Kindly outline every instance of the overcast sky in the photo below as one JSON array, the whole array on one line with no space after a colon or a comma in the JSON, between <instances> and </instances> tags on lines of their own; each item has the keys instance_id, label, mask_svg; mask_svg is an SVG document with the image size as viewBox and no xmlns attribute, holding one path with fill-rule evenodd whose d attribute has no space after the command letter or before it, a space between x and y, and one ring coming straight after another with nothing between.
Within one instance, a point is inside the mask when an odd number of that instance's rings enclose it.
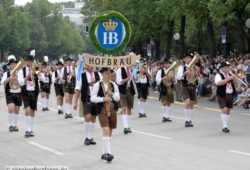
<instances>
[{"instance_id":1,"label":"overcast sky","mask_svg":"<svg viewBox=\"0 0 250 170\"><path fill-rule=\"evenodd\" d=\"M15 0L15 3L18 5L24 5L28 2L31 2L33 0ZM62 2L75 1L73 0L48 0L53 3L54 2Z\"/></svg>"}]
</instances>

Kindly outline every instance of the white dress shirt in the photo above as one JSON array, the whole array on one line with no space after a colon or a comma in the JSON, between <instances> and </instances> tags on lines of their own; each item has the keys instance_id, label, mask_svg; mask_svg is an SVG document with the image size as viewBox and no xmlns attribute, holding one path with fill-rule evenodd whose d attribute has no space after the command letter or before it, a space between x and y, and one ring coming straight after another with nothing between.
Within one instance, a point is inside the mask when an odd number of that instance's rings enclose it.
<instances>
[{"instance_id":1,"label":"white dress shirt","mask_svg":"<svg viewBox=\"0 0 250 170\"><path fill-rule=\"evenodd\" d=\"M49 75L51 75L51 72L47 73L48 75L46 78L46 70L45 70L39 74L41 74L41 77L43 77L43 80L39 80L45 83L49 83Z\"/></svg>"},{"instance_id":2,"label":"white dress shirt","mask_svg":"<svg viewBox=\"0 0 250 170\"><path fill-rule=\"evenodd\" d=\"M5 85L4 82L7 78L7 73L6 71L3 75L2 79L1 80L1 84ZM20 93L21 92L21 88L19 88L15 90L11 89L10 88L10 93Z\"/></svg>"},{"instance_id":3,"label":"white dress shirt","mask_svg":"<svg viewBox=\"0 0 250 170\"><path fill-rule=\"evenodd\" d=\"M75 89L81 91L82 87L82 77L81 75L79 80L76 80L76 85ZM91 75L87 70L86 73L88 83L92 83L91 80ZM102 75L98 72L100 80L102 80ZM91 93L93 87L91 86L89 86L90 90ZM94 77L95 75L95 73L93 72ZM96 77L95 78L96 80Z\"/></svg>"},{"instance_id":4,"label":"white dress shirt","mask_svg":"<svg viewBox=\"0 0 250 170\"><path fill-rule=\"evenodd\" d=\"M184 65L182 65L178 67L178 69L176 77L177 81L180 80L184 80L183 74L184 72Z\"/></svg>"},{"instance_id":5,"label":"white dress shirt","mask_svg":"<svg viewBox=\"0 0 250 170\"><path fill-rule=\"evenodd\" d=\"M118 68L116 72L116 82L118 85L122 85L125 83L122 83L122 79L123 81L122 76L122 68ZM127 73L127 68L125 68L125 72ZM130 72L130 74L132 77L131 73L131 69ZM130 84L129 82L128 84Z\"/></svg>"},{"instance_id":6,"label":"white dress shirt","mask_svg":"<svg viewBox=\"0 0 250 170\"><path fill-rule=\"evenodd\" d=\"M104 102L104 97L100 97L96 95L98 95L99 88L103 88L101 87L100 86L100 81L96 83L95 83L93 87L93 89L91 93L91 102L95 103L99 103ZM120 100L120 95L118 87L115 83L111 81L111 84L112 82L114 88L114 92L112 96L112 99L117 102ZM106 93L108 90L108 83L104 83L104 89Z\"/></svg>"},{"instance_id":7,"label":"white dress shirt","mask_svg":"<svg viewBox=\"0 0 250 170\"><path fill-rule=\"evenodd\" d=\"M61 70L58 69L52 73L52 83L58 83L56 82L57 80L55 76L55 72L57 72L58 78L63 78L63 68L61 68ZM58 84L62 84L63 83L59 81Z\"/></svg>"},{"instance_id":8,"label":"white dress shirt","mask_svg":"<svg viewBox=\"0 0 250 170\"><path fill-rule=\"evenodd\" d=\"M137 83L146 84L147 82L147 76L145 75L141 75L143 76L137 76L135 83L136 82Z\"/></svg>"},{"instance_id":9,"label":"white dress shirt","mask_svg":"<svg viewBox=\"0 0 250 170\"><path fill-rule=\"evenodd\" d=\"M226 84L226 93L228 94L232 94L233 93L233 89L231 84L231 88L229 88L230 86L230 82ZM223 80L222 79L221 76L218 72L215 77L215 83L217 86L219 82ZM225 78L227 77L223 72L219 72L223 74Z\"/></svg>"},{"instance_id":10,"label":"white dress shirt","mask_svg":"<svg viewBox=\"0 0 250 170\"><path fill-rule=\"evenodd\" d=\"M23 69L21 69L20 71L19 69L18 76L18 81L21 86L27 85L26 86L26 90L29 91L35 91L35 84L34 79L31 79L31 81L29 80L25 81L25 77L23 77ZM38 80L43 81L44 81L45 77L41 74L38 75ZM26 76L29 74L30 70L31 69L27 66L25 67L26 71Z\"/></svg>"},{"instance_id":11,"label":"white dress shirt","mask_svg":"<svg viewBox=\"0 0 250 170\"><path fill-rule=\"evenodd\" d=\"M162 76L161 78L162 73L162 69L158 70L158 71L156 75L156 81L157 85L161 85L160 84L162 80Z\"/></svg>"}]
</instances>

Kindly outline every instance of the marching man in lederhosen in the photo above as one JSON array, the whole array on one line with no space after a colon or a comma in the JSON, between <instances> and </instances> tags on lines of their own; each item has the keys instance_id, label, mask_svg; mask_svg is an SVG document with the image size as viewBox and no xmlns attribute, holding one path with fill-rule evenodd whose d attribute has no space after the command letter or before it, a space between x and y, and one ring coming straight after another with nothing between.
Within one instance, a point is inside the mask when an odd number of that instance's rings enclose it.
<instances>
[{"instance_id":1,"label":"marching man in lederhosen","mask_svg":"<svg viewBox=\"0 0 250 170\"><path fill-rule=\"evenodd\" d=\"M63 114L62 105L63 107L63 99L64 95L63 86L64 81L63 80L63 64L60 60L56 65L57 68L56 69L53 73L52 76L52 81L54 84L55 92L57 99L57 106L58 114Z\"/></svg>"},{"instance_id":2,"label":"marching man in lederhosen","mask_svg":"<svg viewBox=\"0 0 250 170\"><path fill-rule=\"evenodd\" d=\"M193 68L189 68L187 67L192 60L193 59L193 55L192 54L188 54L184 57L185 65L179 67L183 67L181 68L183 69L179 68L178 70L179 74L183 77L183 98L185 102L186 106L184 110L185 126L186 127L192 127L194 126L191 120L191 118L194 106L197 102L196 91L196 86L198 75L198 71L195 65Z\"/></svg>"},{"instance_id":3,"label":"marching man in lederhosen","mask_svg":"<svg viewBox=\"0 0 250 170\"><path fill-rule=\"evenodd\" d=\"M93 138L93 134L95 125L96 119L97 114L95 110L95 104L90 101L91 94L94 84L100 80L101 79L101 75L97 72L94 71L94 67L89 65L84 73L82 73L80 80L76 82L75 92L74 109L76 110L78 106L78 100L81 93L81 100L83 104L83 108L85 123L84 121L85 127L85 133L86 137L84 142L86 146L87 145L95 145L96 143Z\"/></svg>"},{"instance_id":4,"label":"marching man in lederhosen","mask_svg":"<svg viewBox=\"0 0 250 170\"><path fill-rule=\"evenodd\" d=\"M121 98L120 102L122 109L122 118L124 129L124 134L127 134L132 132L130 128L130 124L132 115L132 110L134 102L135 88L137 87L134 87L131 77L131 71L129 67L121 67L123 68L118 68L116 72L116 82L118 85L120 94L120 98Z\"/></svg>"},{"instance_id":5,"label":"marching man in lederhosen","mask_svg":"<svg viewBox=\"0 0 250 170\"><path fill-rule=\"evenodd\" d=\"M219 106L221 110L221 120L223 128L222 131L225 133L229 133L230 131L228 127L228 124L230 115L230 111L233 107L233 94L235 94L235 87L233 83L234 76L230 75L228 69L229 64L225 63L227 62L222 62L219 67L220 71L216 74L215 79L215 83L217 86L217 94Z\"/></svg>"},{"instance_id":6,"label":"marching man in lederhosen","mask_svg":"<svg viewBox=\"0 0 250 170\"><path fill-rule=\"evenodd\" d=\"M73 118L72 111L73 113L73 106L72 104L73 96L75 92L75 86L76 82L75 73L75 69L73 65L72 64L73 59L69 57L65 59L66 65L64 68L63 73L64 87L65 103L64 102L65 110L65 119L72 118Z\"/></svg>"},{"instance_id":7,"label":"marching man in lederhosen","mask_svg":"<svg viewBox=\"0 0 250 170\"><path fill-rule=\"evenodd\" d=\"M108 161L109 163L114 157L111 153L111 148L110 143L112 134L112 130L116 128L117 124L117 115L116 113L118 109L118 103L116 103L120 100L120 96L119 91L117 86L114 82L110 81L110 76L108 72L108 68L102 68L100 71L102 75L103 79L95 84L91 95L91 102L96 103L96 111L99 116L99 121L102 128L103 136L104 147L103 150L103 154L100 158Z\"/></svg>"},{"instance_id":8,"label":"marching man in lederhosen","mask_svg":"<svg viewBox=\"0 0 250 170\"><path fill-rule=\"evenodd\" d=\"M42 65L42 70L41 75L42 73L45 79L42 81L40 81L41 94L41 98L43 101L43 106L42 111L48 111L49 109L48 105L49 103L49 99L51 83L52 83L51 73L49 69L48 68L48 64L47 62L43 62ZM45 57L47 57L46 55Z\"/></svg>"},{"instance_id":9,"label":"marching man in lederhosen","mask_svg":"<svg viewBox=\"0 0 250 170\"><path fill-rule=\"evenodd\" d=\"M171 62L169 62L166 60L164 60L162 64L164 64L164 67L157 72L156 79L157 84L160 86L160 95L159 100L161 101L162 105L162 113L163 117L162 122L172 122L172 120L170 118L170 114L171 104L174 103L173 87L174 85L174 76L173 72L169 72L168 75L166 75L165 70L166 69L170 66Z\"/></svg>"},{"instance_id":10,"label":"marching man in lederhosen","mask_svg":"<svg viewBox=\"0 0 250 170\"><path fill-rule=\"evenodd\" d=\"M145 112L145 108L146 102L149 92L149 81L151 77L151 76L148 72L146 67L144 66L147 65L143 62L142 61L142 66L139 70L135 82L136 80L136 83L138 91L138 98L139 114L139 118L146 117L147 117Z\"/></svg>"},{"instance_id":11,"label":"marching man in lederhosen","mask_svg":"<svg viewBox=\"0 0 250 170\"><path fill-rule=\"evenodd\" d=\"M19 83L22 87L22 94L23 102L25 110L25 117L26 131L25 136L26 138L35 136L34 135L33 132L33 126L35 114L35 112L37 109L37 103L39 92L39 84L38 79L42 80L45 78L43 78L40 73L38 78L38 76L34 71L32 68L34 64L34 55L28 55L26 58L25 63L26 61L26 66L18 72L18 81Z\"/></svg>"},{"instance_id":12,"label":"marching man in lederhosen","mask_svg":"<svg viewBox=\"0 0 250 170\"><path fill-rule=\"evenodd\" d=\"M7 64L10 70L4 73L2 78L1 81L1 85L2 83L5 87L6 103L7 103L8 111L8 116L9 130L10 132L17 131L18 131L17 123L18 119L19 109L22 104L21 89L17 79L17 72L13 72L13 70L16 66L17 62L14 56L9 56L8 59L8 64Z\"/></svg>"}]
</instances>

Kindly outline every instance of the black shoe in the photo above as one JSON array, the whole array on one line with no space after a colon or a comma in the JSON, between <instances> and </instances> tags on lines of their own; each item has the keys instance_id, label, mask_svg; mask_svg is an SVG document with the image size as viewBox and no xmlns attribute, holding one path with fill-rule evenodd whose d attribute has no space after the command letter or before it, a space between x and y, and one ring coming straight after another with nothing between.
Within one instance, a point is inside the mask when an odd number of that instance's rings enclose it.
<instances>
[{"instance_id":1,"label":"black shoe","mask_svg":"<svg viewBox=\"0 0 250 170\"><path fill-rule=\"evenodd\" d=\"M66 113L65 115L65 119L68 119L69 118L69 114Z\"/></svg>"},{"instance_id":2,"label":"black shoe","mask_svg":"<svg viewBox=\"0 0 250 170\"><path fill-rule=\"evenodd\" d=\"M173 121L169 118L163 117L162 122L171 122Z\"/></svg>"},{"instance_id":3,"label":"black shoe","mask_svg":"<svg viewBox=\"0 0 250 170\"><path fill-rule=\"evenodd\" d=\"M46 108L44 107L43 106L42 111L46 111Z\"/></svg>"},{"instance_id":4,"label":"black shoe","mask_svg":"<svg viewBox=\"0 0 250 170\"><path fill-rule=\"evenodd\" d=\"M24 136L26 137L24 138L29 138L30 136L28 131L26 131Z\"/></svg>"},{"instance_id":5,"label":"black shoe","mask_svg":"<svg viewBox=\"0 0 250 170\"><path fill-rule=\"evenodd\" d=\"M226 127L221 130L225 133L229 133L231 131Z\"/></svg>"},{"instance_id":6,"label":"black shoe","mask_svg":"<svg viewBox=\"0 0 250 170\"><path fill-rule=\"evenodd\" d=\"M128 128L124 128L124 134L128 134L129 132L128 133Z\"/></svg>"},{"instance_id":7,"label":"black shoe","mask_svg":"<svg viewBox=\"0 0 250 170\"><path fill-rule=\"evenodd\" d=\"M72 114L68 114L68 118L73 118L73 115Z\"/></svg>"},{"instance_id":8,"label":"black shoe","mask_svg":"<svg viewBox=\"0 0 250 170\"><path fill-rule=\"evenodd\" d=\"M58 110L58 114L63 114L63 111L62 110Z\"/></svg>"},{"instance_id":9,"label":"black shoe","mask_svg":"<svg viewBox=\"0 0 250 170\"><path fill-rule=\"evenodd\" d=\"M143 114L141 113L139 113L139 118L142 118L143 116Z\"/></svg>"},{"instance_id":10,"label":"black shoe","mask_svg":"<svg viewBox=\"0 0 250 170\"><path fill-rule=\"evenodd\" d=\"M107 160L107 162L111 162L114 158L115 157L111 154L104 154L100 157L102 158L100 159Z\"/></svg>"},{"instance_id":11,"label":"black shoe","mask_svg":"<svg viewBox=\"0 0 250 170\"><path fill-rule=\"evenodd\" d=\"M13 129L13 131L18 132L16 131L20 131L19 130L17 126L14 126Z\"/></svg>"},{"instance_id":12,"label":"black shoe","mask_svg":"<svg viewBox=\"0 0 250 170\"><path fill-rule=\"evenodd\" d=\"M143 117L147 117L147 116L144 112Z\"/></svg>"},{"instance_id":13,"label":"black shoe","mask_svg":"<svg viewBox=\"0 0 250 170\"><path fill-rule=\"evenodd\" d=\"M194 126L192 122L190 120L189 122L189 127L193 127Z\"/></svg>"},{"instance_id":14,"label":"black shoe","mask_svg":"<svg viewBox=\"0 0 250 170\"><path fill-rule=\"evenodd\" d=\"M128 133L132 133L132 132L130 128L127 128Z\"/></svg>"},{"instance_id":15,"label":"black shoe","mask_svg":"<svg viewBox=\"0 0 250 170\"><path fill-rule=\"evenodd\" d=\"M103 154L101 157L101 159L106 160L107 160L107 154Z\"/></svg>"},{"instance_id":16,"label":"black shoe","mask_svg":"<svg viewBox=\"0 0 250 170\"><path fill-rule=\"evenodd\" d=\"M90 141L87 137L84 141L84 144L88 146L89 144L90 146Z\"/></svg>"},{"instance_id":17,"label":"black shoe","mask_svg":"<svg viewBox=\"0 0 250 170\"><path fill-rule=\"evenodd\" d=\"M9 132L13 132L15 130L13 128L15 127L11 126L9 128Z\"/></svg>"},{"instance_id":18,"label":"black shoe","mask_svg":"<svg viewBox=\"0 0 250 170\"><path fill-rule=\"evenodd\" d=\"M107 162L111 162L114 158L115 157L111 154L107 154Z\"/></svg>"},{"instance_id":19,"label":"black shoe","mask_svg":"<svg viewBox=\"0 0 250 170\"><path fill-rule=\"evenodd\" d=\"M30 137L34 137L33 131L30 131L29 134Z\"/></svg>"},{"instance_id":20,"label":"black shoe","mask_svg":"<svg viewBox=\"0 0 250 170\"><path fill-rule=\"evenodd\" d=\"M91 139L89 139L89 144L92 145L96 145L96 143L93 138Z\"/></svg>"},{"instance_id":21,"label":"black shoe","mask_svg":"<svg viewBox=\"0 0 250 170\"><path fill-rule=\"evenodd\" d=\"M185 127L189 127L189 121L186 121L185 123Z\"/></svg>"},{"instance_id":22,"label":"black shoe","mask_svg":"<svg viewBox=\"0 0 250 170\"><path fill-rule=\"evenodd\" d=\"M49 108L47 107L46 106L45 111L49 111Z\"/></svg>"}]
</instances>

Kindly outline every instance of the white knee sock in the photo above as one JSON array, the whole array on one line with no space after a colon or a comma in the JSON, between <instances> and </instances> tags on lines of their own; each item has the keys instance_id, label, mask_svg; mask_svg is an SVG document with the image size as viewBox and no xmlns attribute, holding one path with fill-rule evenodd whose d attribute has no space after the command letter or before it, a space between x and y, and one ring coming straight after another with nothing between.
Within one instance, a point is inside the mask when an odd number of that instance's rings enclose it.
<instances>
[{"instance_id":1,"label":"white knee sock","mask_svg":"<svg viewBox=\"0 0 250 170\"><path fill-rule=\"evenodd\" d=\"M29 117L29 128L31 132L33 130L34 118L35 117Z\"/></svg>"},{"instance_id":2,"label":"white knee sock","mask_svg":"<svg viewBox=\"0 0 250 170\"><path fill-rule=\"evenodd\" d=\"M17 126L18 118L18 114L14 113L13 114L13 126Z\"/></svg>"},{"instance_id":3,"label":"white knee sock","mask_svg":"<svg viewBox=\"0 0 250 170\"><path fill-rule=\"evenodd\" d=\"M108 153L111 154L111 150L110 141L110 137L103 137L104 147L104 153Z\"/></svg>"},{"instance_id":4,"label":"white knee sock","mask_svg":"<svg viewBox=\"0 0 250 170\"><path fill-rule=\"evenodd\" d=\"M61 108L61 105L57 105L57 110L61 110L62 106Z\"/></svg>"},{"instance_id":5,"label":"white knee sock","mask_svg":"<svg viewBox=\"0 0 250 170\"><path fill-rule=\"evenodd\" d=\"M140 101L138 101L139 111L139 113L142 113L142 102Z\"/></svg>"},{"instance_id":6,"label":"white knee sock","mask_svg":"<svg viewBox=\"0 0 250 170\"><path fill-rule=\"evenodd\" d=\"M184 117L185 121L191 121L189 119L189 115L188 110L190 109L184 109Z\"/></svg>"},{"instance_id":7,"label":"white knee sock","mask_svg":"<svg viewBox=\"0 0 250 170\"><path fill-rule=\"evenodd\" d=\"M8 121L9 127L12 126L13 126L13 113L8 113Z\"/></svg>"},{"instance_id":8,"label":"white knee sock","mask_svg":"<svg viewBox=\"0 0 250 170\"><path fill-rule=\"evenodd\" d=\"M49 107L49 99L45 99L45 103L46 107Z\"/></svg>"},{"instance_id":9,"label":"white knee sock","mask_svg":"<svg viewBox=\"0 0 250 170\"><path fill-rule=\"evenodd\" d=\"M132 120L132 115L127 115L127 123L128 127L132 127L131 126L132 122L131 124Z\"/></svg>"},{"instance_id":10,"label":"white knee sock","mask_svg":"<svg viewBox=\"0 0 250 170\"><path fill-rule=\"evenodd\" d=\"M65 103L65 111L68 115L70 112L70 105L67 103Z\"/></svg>"},{"instance_id":11,"label":"white knee sock","mask_svg":"<svg viewBox=\"0 0 250 170\"><path fill-rule=\"evenodd\" d=\"M166 117L169 118L170 116L170 106L166 106L166 110L165 114L166 112Z\"/></svg>"},{"instance_id":12,"label":"white knee sock","mask_svg":"<svg viewBox=\"0 0 250 170\"><path fill-rule=\"evenodd\" d=\"M29 118L31 116L25 116L25 117L26 131L30 132L28 131L30 131Z\"/></svg>"},{"instance_id":13,"label":"white knee sock","mask_svg":"<svg viewBox=\"0 0 250 170\"><path fill-rule=\"evenodd\" d=\"M145 109L144 111L145 107L146 102L141 102L141 113L145 114Z\"/></svg>"},{"instance_id":14,"label":"white knee sock","mask_svg":"<svg viewBox=\"0 0 250 170\"><path fill-rule=\"evenodd\" d=\"M128 115L122 115L122 119L124 128L128 128L128 121L127 118L128 120Z\"/></svg>"},{"instance_id":15,"label":"white knee sock","mask_svg":"<svg viewBox=\"0 0 250 170\"><path fill-rule=\"evenodd\" d=\"M192 118L192 115L193 109L188 109L188 118L190 122Z\"/></svg>"},{"instance_id":16,"label":"white knee sock","mask_svg":"<svg viewBox=\"0 0 250 170\"><path fill-rule=\"evenodd\" d=\"M93 137L94 130L95 124L95 123L90 122L90 139L94 138Z\"/></svg>"},{"instance_id":17,"label":"white knee sock","mask_svg":"<svg viewBox=\"0 0 250 170\"><path fill-rule=\"evenodd\" d=\"M46 106L46 98L41 99L43 100L43 108L47 107Z\"/></svg>"},{"instance_id":18,"label":"white knee sock","mask_svg":"<svg viewBox=\"0 0 250 170\"><path fill-rule=\"evenodd\" d=\"M86 138L91 139L90 136L90 127L91 129L90 125L91 127L90 122L84 122L85 128L85 134Z\"/></svg>"},{"instance_id":19,"label":"white knee sock","mask_svg":"<svg viewBox=\"0 0 250 170\"><path fill-rule=\"evenodd\" d=\"M162 106L162 113L163 117L167 118L166 111L167 113L167 109L166 106Z\"/></svg>"},{"instance_id":20,"label":"white knee sock","mask_svg":"<svg viewBox=\"0 0 250 170\"><path fill-rule=\"evenodd\" d=\"M221 113L221 120L223 128L228 128L229 115L225 114L226 113Z\"/></svg>"},{"instance_id":21,"label":"white knee sock","mask_svg":"<svg viewBox=\"0 0 250 170\"><path fill-rule=\"evenodd\" d=\"M69 111L69 113L72 114L73 109L73 105L72 104L68 104L69 109L68 107Z\"/></svg>"}]
</instances>

